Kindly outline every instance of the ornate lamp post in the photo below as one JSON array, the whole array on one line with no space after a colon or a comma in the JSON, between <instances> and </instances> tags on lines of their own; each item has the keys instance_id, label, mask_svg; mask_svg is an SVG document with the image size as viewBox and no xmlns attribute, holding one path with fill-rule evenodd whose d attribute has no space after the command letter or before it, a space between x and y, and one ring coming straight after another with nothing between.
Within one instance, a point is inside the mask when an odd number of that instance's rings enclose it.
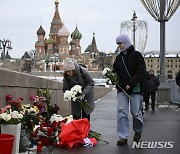
<instances>
[{"instance_id":1,"label":"ornate lamp post","mask_svg":"<svg viewBox=\"0 0 180 154\"><path fill-rule=\"evenodd\" d=\"M160 77L159 75L160 83L159 91L161 95L160 97L162 98L158 101L163 102L163 101L167 102L169 98L167 98L169 93L165 92L169 87L166 82L165 69L165 22L167 22L172 16L178 8L180 5L180 0L141 0L142 4L144 5L146 9L150 14L156 21L160 22ZM163 97L167 99L162 100ZM165 93L162 92L164 91Z\"/></svg>"},{"instance_id":2,"label":"ornate lamp post","mask_svg":"<svg viewBox=\"0 0 180 154\"><path fill-rule=\"evenodd\" d=\"M129 36L132 42L133 42L134 48L142 53L143 53L146 45L147 37L147 24L146 22L141 20L137 20L137 17L135 12L134 10L133 16L131 20L122 22L120 28L121 28L120 32L121 34L125 34Z\"/></svg>"},{"instance_id":3,"label":"ornate lamp post","mask_svg":"<svg viewBox=\"0 0 180 154\"><path fill-rule=\"evenodd\" d=\"M2 61L3 59L3 67L5 67L5 57L9 50L12 50L11 43L12 42L8 39L6 40L5 38L4 40L0 40L0 50L2 50L1 59Z\"/></svg>"},{"instance_id":4,"label":"ornate lamp post","mask_svg":"<svg viewBox=\"0 0 180 154\"><path fill-rule=\"evenodd\" d=\"M134 49L136 47L135 44L135 37L136 27L135 23L137 18L135 11L134 10L133 17L131 20L133 23L133 30L132 28L133 34L133 41Z\"/></svg>"}]
</instances>

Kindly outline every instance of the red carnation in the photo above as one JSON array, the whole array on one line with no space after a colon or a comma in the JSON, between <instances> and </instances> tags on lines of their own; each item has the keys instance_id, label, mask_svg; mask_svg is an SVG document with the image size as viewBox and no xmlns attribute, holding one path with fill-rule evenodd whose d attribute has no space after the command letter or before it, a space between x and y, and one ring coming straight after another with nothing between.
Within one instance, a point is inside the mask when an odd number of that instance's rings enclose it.
<instances>
[{"instance_id":1,"label":"red carnation","mask_svg":"<svg viewBox=\"0 0 180 154\"><path fill-rule=\"evenodd\" d=\"M12 101L13 96L9 94L7 95L6 96L6 100L8 103L11 99Z\"/></svg>"}]
</instances>

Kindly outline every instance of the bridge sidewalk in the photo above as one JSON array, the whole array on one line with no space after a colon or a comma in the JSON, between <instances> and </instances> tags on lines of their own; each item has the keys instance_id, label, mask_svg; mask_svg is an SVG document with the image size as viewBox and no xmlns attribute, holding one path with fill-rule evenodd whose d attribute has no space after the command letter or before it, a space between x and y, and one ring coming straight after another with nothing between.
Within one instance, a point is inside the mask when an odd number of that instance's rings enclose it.
<instances>
[{"instance_id":1,"label":"bridge sidewalk","mask_svg":"<svg viewBox=\"0 0 180 154\"><path fill-rule=\"evenodd\" d=\"M179 154L180 148L180 109L178 112L176 108L157 107L155 112L150 111L146 111L144 115L144 129L142 135L141 142L160 142L158 141L166 142L171 142L173 146L172 148L147 148L147 146L140 148L132 148L133 142L133 137L134 133L132 129L132 118L130 114L130 124L128 144L124 146L117 146L116 143L118 139L116 131L117 124L116 123L116 90L114 90L101 99L97 101L96 105L95 110L92 114L91 119L91 129L102 134L102 139L108 141L109 145L99 140L98 143L95 147L85 147L81 146L79 147L75 147L71 149L63 148L53 148L51 153L48 149L43 149L42 154L50 153L56 154L56 153L79 154L101 154L99 153L108 154L130 154L130 153L134 154L138 153L139 154Z\"/></svg>"}]
</instances>

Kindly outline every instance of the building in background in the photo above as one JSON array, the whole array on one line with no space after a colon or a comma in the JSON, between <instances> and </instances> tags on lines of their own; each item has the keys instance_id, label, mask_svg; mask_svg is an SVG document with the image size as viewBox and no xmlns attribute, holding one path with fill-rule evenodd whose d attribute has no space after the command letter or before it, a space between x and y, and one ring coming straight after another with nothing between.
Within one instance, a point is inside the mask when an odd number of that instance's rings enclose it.
<instances>
[{"instance_id":1,"label":"building in background","mask_svg":"<svg viewBox=\"0 0 180 154\"><path fill-rule=\"evenodd\" d=\"M37 31L37 41L35 44L35 48L36 52L34 57L35 59L35 70L40 71L61 71L63 70L63 66L64 58L67 57L73 57L77 59L81 59L81 50L80 41L82 37L82 35L79 31L76 24L76 27L73 33L72 31L71 38L72 40L69 44L68 39L70 33L66 27L65 26L61 19L58 8L59 2L60 1L56 0L55 3L55 11L51 24L50 29L50 33L48 39L45 38L46 33L42 26L42 24Z\"/></svg>"},{"instance_id":2,"label":"building in background","mask_svg":"<svg viewBox=\"0 0 180 154\"><path fill-rule=\"evenodd\" d=\"M179 72L180 68L180 51L178 52L171 52L167 51L165 57L165 72L166 76L168 79L172 79L173 77L173 80L178 72ZM160 55L158 51L151 51L149 52L145 52L145 55L144 56L147 70L154 69L156 75L159 75L160 73Z\"/></svg>"}]
</instances>

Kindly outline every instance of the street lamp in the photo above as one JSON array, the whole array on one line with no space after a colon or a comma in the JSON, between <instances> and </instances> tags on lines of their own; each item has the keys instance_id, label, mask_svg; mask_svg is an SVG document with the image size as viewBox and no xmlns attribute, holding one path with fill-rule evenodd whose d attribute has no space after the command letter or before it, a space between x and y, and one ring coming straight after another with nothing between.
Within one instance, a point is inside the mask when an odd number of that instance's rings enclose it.
<instances>
[{"instance_id":1,"label":"street lamp","mask_svg":"<svg viewBox=\"0 0 180 154\"><path fill-rule=\"evenodd\" d=\"M37 50L35 49L36 50L32 50L29 52L33 53L34 62L33 63L33 69L35 73L35 65L36 59L35 61Z\"/></svg>"},{"instance_id":2,"label":"street lamp","mask_svg":"<svg viewBox=\"0 0 180 154\"><path fill-rule=\"evenodd\" d=\"M135 11L134 11L132 19L127 21L121 22L120 28L120 32L121 34L125 34L129 36L134 46L135 50L137 50L141 52L143 55L143 51L144 52L147 40L147 22L142 20L137 20L137 16Z\"/></svg>"},{"instance_id":3,"label":"street lamp","mask_svg":"<svg viewBox=\"0 0 180 154\"><path fill-rule=\"evenodd\" d=\"M8 39L3 39L5 40L0 40L0 50L2 50L1 59L2 61L3 59L3 65L5 68L5 55L9 52L7 51L12 50L11 43L12 42Z\"/></svg>"},{"instance_id":4,"label":"street lamp","mask_svg":"<svg viewBox=\"0 0 180 154\"><path fill-rule=\"evenodd\" d=\"M158 89L158 93L157 97L158 103L169 102L170 98L169 91L169 87L166 81L165 68L165 22L167 22L172 16L178 8L180 5L180 0L141 0L142 3L146 9L153 18L160 23L160 76L159 74L160 85Z\"/></svg>"},{"instance_id":5,"label":"street lamp","mask_svg":"<svg viewBox=\"0 0 180 154\"><path fill-rule=\"evenodd\" d=\"M133 17L131 20L133 23L133 30L132 28L133 34L133 44L135 49L136 49L135 44L135 37L136 25L135 26L137 17L135 12L134 10Z\"/></svg>"},{"instance_id":6,"label":"street lamp","mask_svg":"<svg viewBox=\"0 0 180 154\"><path fill-rule=\"evenodd\" d=\"M180 0L151 0L153 1L147 0L141 0L142 3L146 9L153 18L160 23L160 77L159 75L161 84L166 84L165 67L165 22L167 22L172 16L178 8L180 5Z\"/></svg>"}]
</instances>

